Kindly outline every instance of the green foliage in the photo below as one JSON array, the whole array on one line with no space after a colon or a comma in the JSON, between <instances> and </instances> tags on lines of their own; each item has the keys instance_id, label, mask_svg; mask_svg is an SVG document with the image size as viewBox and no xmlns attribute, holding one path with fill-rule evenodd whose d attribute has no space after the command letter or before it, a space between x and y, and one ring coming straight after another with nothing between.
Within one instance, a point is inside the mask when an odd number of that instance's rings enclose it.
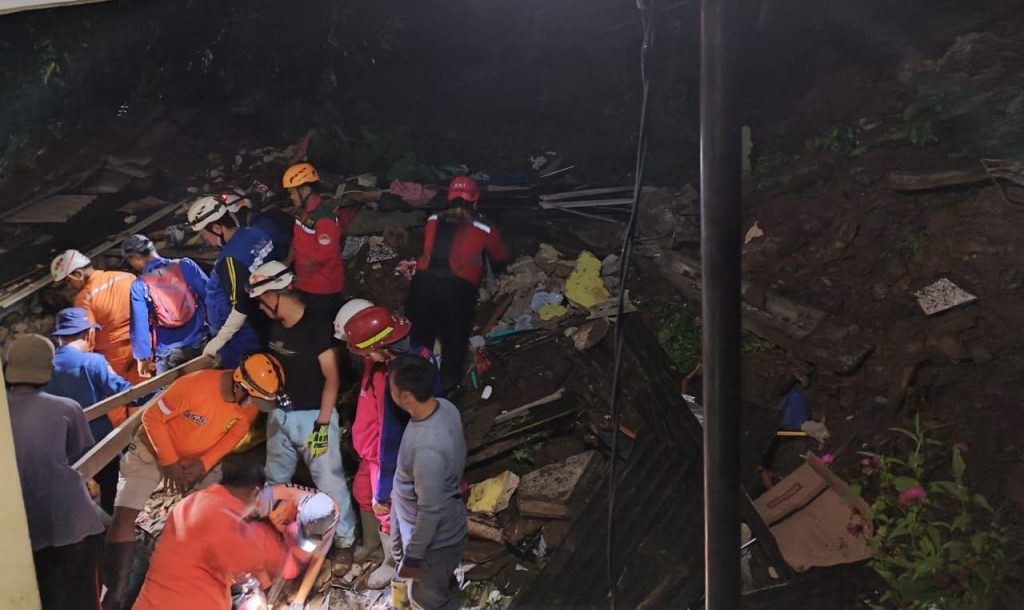
<instances>
[{"instance_id":1,"label":"green foliage","mask_svg":"<svg viewBox=\"0 0 1024 610\"><path fill-rule=\"evenodd\" d=\"M666 313L662 320L657 334L659 342L671 359L684 371L690 371L701 361L702 355L701 330L697 322L696 316L688 310L679 306Z\"/></svg>"},{"instance_id":2,"label":"green foliage","mask_svg":"<svg viewBox=\"0 0 1024 610\"><path fill-rule=\"evenodd\" d=\"M778 151L774 151L756 157L754 165L754 174L759 177L767 177L781 174L792 165L793 159L783 153Z\"/></svg>"},{"instance_id":3,"label":"green foliage","mask_svg":"<svg viewBox=\"0 0 1024 610\"><path fill-rule=\"evenodd\" d=\"M860 143L855 126L846 124L837 124L827 129L817 136L808 140L806 144L807 148L814 151L834 153L840 155L859 156L867 152L867 148Z\"/></svg>"},{"instance_id":4,"label":"green foliage","mask_svg":"<svg viewBox=\"0 0 1024 610\"><path fill-rule=\"evenodd\" d=\"M869 564L889 587L873 608L898 608L908 610L985 610L996 606L1006 574L1006 546L1009 539L1007 531L997 522L994 510L980 494L972 493L965 479L964 447L954 446L948 451L950 480L937 478L933 475L940 467L933 463L936 451L928 451L945 445L926 437L918 419L913 430L893 429L909 439L913 448L903 459L867 453L860 466L870 478L862 486L875 489L877 496L872 505L874 529L867 541L878 552Z\"/></svg>"},{"instance_id":5,"label":"green foliage","mask_svg":"<svg viewBox=\"0 0 1024 610\"><path fill-rule=\"evenodd\" d=\"M917 253L920 249L920 245L915 236L911 235L907 235L900 240L896 246L897 251L908 253L912 255Z\"/></svg>"},{"instance_id":6,"label":"green foliage","mask_svg":"<svg viewBox=\"0 0 1024 610\"><path fill-rule=\"evenodd\" d=\"M920 101L914 101L906 107L902 115L902 124L898 127L895 135L896 139L902 139L917 147L926 147L939 141L936 132L936 124L942 119L942 110Z\"/></svg>"},{"instance_id":7,"label":"green foliage","mask_svg":"<svg viewBox=\"0 0 1024 610\"><path fill-rule=\"evenodd\" d=\"M752 333L746 332L742 333L741 347L741 351L745 353L767 352L773 350L776 346L771 342L761 338Z\"/></svg>"}]
</instances>

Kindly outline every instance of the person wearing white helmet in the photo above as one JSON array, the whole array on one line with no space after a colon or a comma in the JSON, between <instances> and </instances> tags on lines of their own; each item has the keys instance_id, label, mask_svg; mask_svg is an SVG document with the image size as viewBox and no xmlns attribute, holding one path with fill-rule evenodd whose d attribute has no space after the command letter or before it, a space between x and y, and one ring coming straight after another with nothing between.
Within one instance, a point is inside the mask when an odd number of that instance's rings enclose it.
<instances>
[{"instance_id":1,"label":"person wearing white helmet","mask_svg":"<svg viewBox=\"0 0 1024 610\"><path fill-rule=\"evenodd\" d=\"M229 212L235 219L239 226L246 227L253 227L263 231L273 241L276 258L282 260L288 256L292 238L293 217L284 211L272 205L261 210L255 208L252 196L238 188L220 193L217 197L226 204Z\"/></svg>"},{"instance_id":2,"label":"person wearing white helmet","mask_svg":"<svg viewBox=\"0 0 1024 610\"><path fill-rule=\"evenodd\" d=\"M100 326L95 335L94 351L104 356L115 372L132 383L139 383L143 378L136 369L132 353L130 334L130 288L135 278L134 274L118 271L97 270L87 256L76 250L67 250L54 258L50 266L51 276L56 284L64 281L78 291L73 306L84 308L90 321ZM127 417L125 409L118 409L110 414L115 427Z\"/></svg>"},{"instance_id":3,"label":"person wearing white helmet","mask_svg":"<svg viewBox=\"0 0 1024 610\"><path fill-rule=\"evenodd\" d=\"M304 460L317 487L331 497L341 511L334 535L336 551L333 558L335 571L344 574L351 565L356 523L341 457L339 416L336 409L341 383L337 347L331 331L333 321L327 311L305 305L306 296L294 289L295 274L279 261L271 261L254 270L249 279L249 294L272 321L268 348L282 363L286 379L284 391L287 397L268 417L267 473L270 483L290 483L300 458Z\"/></svg>"},{"instance_id":4,"label":"person wearing white helmet","mask_svg":"<svg viewBox=\"0 0 1024 610\"><path fill-rule=\"evenodd\" d=\"M241 227L229 213L226 204L214 196L205 196L196 200L188 209L188 223L191 228L202 235L203 239L220 250L207 284L205 303L208 324L213 337L204 348L203 355L219 355L221 363L226 368L235 368L243 355L259 350L262 344L261 333L265 336L270 322L263 316L245 290L250 273L265 262L276 258L272 241L265 233L253 227Z\"/></svg>"},{"instance_id":5,"label":"person wearing white helmet","mask_svg":"<svg viewBox=\"0 0 1024 610\"><path fill-rule=\"evenodd\" d=\"M387 587L394 575L395 564L391 556L389 539L391 528L389 511L392 482L397 464L398 451L408 418L393 402L388 391L388 363L398 356L406 354L416 355L428 361L437 369L436 360L428 348L412 346L409 339L410 327L409 321L363 299L354 299L342 306L335 319L335 336L348 344L350 353L363 360L363 374L359 389L355 419L352 426L352 444L360 459L358 469L352 483L353 496L359 506L363 535L363 545L357 549L356 561L381 558L381 565L370 574L366 585L373 590ZM438 375L434 394L441 394L440 379Z\"/></svg>"}]
</instances>

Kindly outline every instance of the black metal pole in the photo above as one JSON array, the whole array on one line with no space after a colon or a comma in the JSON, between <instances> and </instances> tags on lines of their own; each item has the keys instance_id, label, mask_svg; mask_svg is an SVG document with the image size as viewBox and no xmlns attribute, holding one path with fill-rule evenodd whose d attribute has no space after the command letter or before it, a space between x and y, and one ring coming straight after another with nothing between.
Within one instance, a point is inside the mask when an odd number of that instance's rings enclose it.
<instances>
[{"instance_id":1,"label":"black metal pole","mask_svg":"<svg viewBox=\"0 0 1024 610\"><path fill-rule=\"evenodd\" d=\"M734 610L740 608L740 483L739 460L740 424L740 349L741 163L740 154L741 138L737 115L735 70L738 21L737 0L701 0L701 211L703 298L704 434L705 593L707 610Z\"/></svg>"}]
</instances>

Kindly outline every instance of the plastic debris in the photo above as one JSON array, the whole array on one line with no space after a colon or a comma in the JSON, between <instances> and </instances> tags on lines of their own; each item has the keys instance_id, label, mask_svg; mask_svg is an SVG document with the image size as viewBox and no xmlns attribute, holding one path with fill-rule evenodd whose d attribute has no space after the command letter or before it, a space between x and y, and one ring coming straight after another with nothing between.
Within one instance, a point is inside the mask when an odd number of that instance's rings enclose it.
<instances>
[{"instance_id":1,"label":"plastic debris","mask_svg":"<svg viewBox=\"0 0 1024 610\"><path fill-rule=\"evenodd\" d=\"M565 306L558 304L544 304L538 311L539 316L542 321L547 321L561 317L567 314L568 310Z\"/></svg>"},{"instance_id":2,"label":"plastic debris","mask_svg":"<svg viewBox=\"0 0 1024 610\"><path fill-rule=\"evenodd\" d=\"M484 388L481 394L481 399L488 400L492 396L493 392L493 388L490 384L484 387Z\"/></svg>"},{"instance_id":3,"label":"plastic debris","mask_svg":"<svg viewBox=\"0 0 1024 610\"><path fill-rule=\"evenodd\" d=\"M472 486L467 506L468 511L479 513L494 514L502 511L508 508L510 500L518 487L520 479L515 473L507 470L499 475L485 480Z\"/></svg>"},{"instance_id":4,"label":"plastic debris","mask_svg":"<svg viewBox=\"0 0 1024 610\"><path fill-rule=\"evenodd\" d=\"M611 297L601 278L601 263L590 251L583 251L579 256L574 270L566 281L565 294L569 300L580 307L588 308Z\"/></svg>"},{"instance_id":5,"label":"plastic debris","mask_svg":"<svg viewBox=\"0 0 1024 610\"><path fill-rule=\"evenodd\" d=\"M416 259L406 259L399 262L395 269L394 274L403 276L407 280L411 281L415 275L417 263Z\"/></svg>"},{"instance_id":6,"label":"plastic debris","mask_svg":"<svg viewBox=\"0 0 1024 610\"><path fill-rule=\"evenodd\" d=\"M553 305L557 306L561 305L564 299L564 295L560 292L556 291L537 290L532 297L530 307L535 312L539 312L546 306Z\"/></svg>"},{"instance_id":7,"label":"plastic debris","mask_svg":"<svg viewBox=\"0 0 1024 610\"><path fill-rule=\"evenodd\" d=\"M765 233L759 226L758 222L756 220L754 224L748 231L745 236L744 241L744 245L748 244L755 239L763 237Z\"/></svg>"},{"instance_id":8,"label":"plastic debris","mask_svg":"<svg viewBox=\"0 0 1024 610\"><path fill-rule=\"evenodd\" d=\"M926 315L931 315L954 308L963 304L977 300L977 296L963 290L947 278L943 278L914 293L920 306Z\"/></svg>"},{"instance_id":9,"label":"plastic debris","mask_svg":"<svg viewBox=\"0 0 1024 610\"><path fill-rule=\"evenodd\" d=\"M425 205L431 201L437 194L436 190L428 188L421 184L416 182L404 182L396 179L391 182L389 190L392 194L397 196L407 203L414 206L420 206Z\"/></svg>"}]
</instances>

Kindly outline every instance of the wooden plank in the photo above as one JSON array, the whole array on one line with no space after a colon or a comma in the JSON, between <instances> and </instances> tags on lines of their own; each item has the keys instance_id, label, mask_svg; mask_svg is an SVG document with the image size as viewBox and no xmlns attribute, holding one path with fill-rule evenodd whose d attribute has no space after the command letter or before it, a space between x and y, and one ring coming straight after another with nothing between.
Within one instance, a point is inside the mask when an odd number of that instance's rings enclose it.
<instances>
[{"instance_id":1,"label":"wooden plank","mask_svg":"<svg viewBox=\"0 0 1024 610\"><path fill-rule=\"evenodd\" d=\"M57 8L57 7L96 3L109 1L107 0L0 0L0 15L17 12L31 10Z\"/></svg>"},{"instance_id":2,"label":"wooden plank","mask_svg":"<svg viewBox=\"0 0 1024 610\"><path fill-rule=\"evenodd\" d=\"M910 192L960 186L965 186L989 181L989 174L982 168L973 168L969 168L920 173L897 171L890 172L887 178L888 186L894 190L906 192Z\"/></svg>"},{"instance_id":3,"label":"wooden plank","mask_svg":"<svg viewBox=\"0 0 1024 610\"><path fill-rule=\"evenodd\" d=\"M115 237L86 252L87 257L94 258L120 245L127 236L137 233L178 210L181 204L188 200L184 200L160 210L129 227ZM8 308L52 283L52 279L49 275L48 268L43 270L44 275L0 298L0 311Z\"/></svg>"},{"instance_id":4,"label":"wooden plank","mask_svg":"<svg viewBox=\"0 0 1024 610\"><path fill-rule=\"evenodd\" d=\"M84 411L87 420L92 421L104 415L114 408L123 406L156 390L166 386L178 378L192 372L212 368L213 360L210 356L200 356L177 367L139 383L132 388L87 407Z\"/></svg>"},{"instance_id":5,"label":"wooden plank","mask_svg":"<svg viewBox=\"0 0 1024 610\"><path fill-rule=\"evenodd\" d=\"M544 209L568 209L594 207L609 206L623 206L632 204L633 198L614 198L612 199L601 199L561 202L544 201L544 200L539 201L539 206Z\"/></svg>"},{"instance_id":6,"label":"wooden plank","mask_svg":"<svg viewBox=\"0 0 1024 610\"><path fill-rule=\"evenodd\" d=\"M555 392L547 396L532 402L526 404L499 415L494 420L494 424L498 424L513 419L524 414L534 407L550 403L560 399L565 395L565 388L563 387Z\"/></svg>"},{"instance_id":7,"label":"wooden plank","mask_svg":"<svg viewBox=\"0 0 1024 610\"><path fill-rule=\"evenodd\" d=\"M92 448L75 463L74 467L86 480L92 478L104 467L119 455L131 441L140 425L143 414L158 398L154 397L129 417L120 425Z\"/></svg>"},{"instance_id":8,"label":"wooden plank","mask_svg":"<svg viewBox=\"0 0 1024 610\"><path fill-rule=\"evenodd\" d=\"M632 191L635 186L629 185L613 187L606 187L569 191L543 195L539 196L542 201L557 201L569 199L576 199L582 197Z\"/></svg>"},{"instance_id":9,"label":"wooden plank","mask_svg":"<svg viewBox=\"0 0 1024 610\"><path fill-rule=\"evenodd\" d=\"M70 218L95 201L98 195L57 194L40 200L16 213L10 215L5 218L5 222L17 224L52 223L66 223Z\"/></svg>"}]
</instances>

